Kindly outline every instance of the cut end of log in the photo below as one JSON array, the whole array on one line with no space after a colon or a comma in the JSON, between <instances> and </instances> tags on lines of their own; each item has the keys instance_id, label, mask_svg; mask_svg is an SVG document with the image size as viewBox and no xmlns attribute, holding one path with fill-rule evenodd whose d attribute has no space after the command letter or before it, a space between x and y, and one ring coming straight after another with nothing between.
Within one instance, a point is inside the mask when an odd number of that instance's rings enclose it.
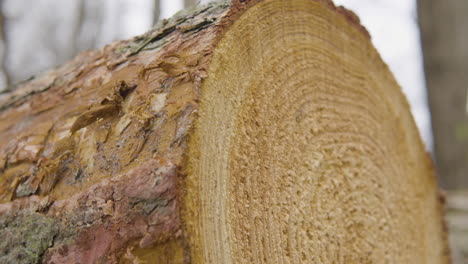
<instances>
[{"instance_id":1,"label":"cut end of log","mask_svg":"<svg viewBox=\"0 0 468 264\"><path fill-rule=\"evenodd\" d=\"M187 212L194 245L193 256L199 263L442 263L445 246L440 221L428 223L426 219L440 219L441 210L435 192L436 184L431 165L418 136L406 102L393 78L365 36L342 15L316 1L266 1L252 7L241 16L225 34L215 50L202 91L199 119L190 146L190 172L187 178Z\"/></svg>"},{"instance_id":2,"label":"cut end of log","mask_svg":"<svg viewBox=\"0 0 468 264\"><path fill-rule=\"evenodd\" d=\"M113 44L101 51L84 54L63 67L0 97L0 234L8 243L0 243L1 260L23 263L20 257L33 251L32 261L50 263L321 263L448 263L446 232L432 164L420 139L406 100L388 68L382 61L356 16L343 8L336 8L330 1L300 0L239 1L232 4L211 4L167 21L151 32L133 40ZM44 227L34 247L22 241L30 237L31 219L39 219Z\"/></svg>"}]
</instances>

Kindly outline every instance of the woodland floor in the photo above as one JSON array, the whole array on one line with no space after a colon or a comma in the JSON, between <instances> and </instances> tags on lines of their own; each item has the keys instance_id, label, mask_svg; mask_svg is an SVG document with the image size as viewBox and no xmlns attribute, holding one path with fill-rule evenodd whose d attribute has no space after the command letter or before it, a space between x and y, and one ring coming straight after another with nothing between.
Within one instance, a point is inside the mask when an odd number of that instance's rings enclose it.
<instances>
[{"instance_id":1,"label":"woodland floor","mask_svg":"<svg viewBox=\"0 0 468 264\"><path fill-rule=\"evenodd\" d=\"M468 264L468 190L464 191L452 192L447 193L447 203L446 210L447 222L450 234L449 236L453 259L453 264Z\"/></svg>"}]
</instances>

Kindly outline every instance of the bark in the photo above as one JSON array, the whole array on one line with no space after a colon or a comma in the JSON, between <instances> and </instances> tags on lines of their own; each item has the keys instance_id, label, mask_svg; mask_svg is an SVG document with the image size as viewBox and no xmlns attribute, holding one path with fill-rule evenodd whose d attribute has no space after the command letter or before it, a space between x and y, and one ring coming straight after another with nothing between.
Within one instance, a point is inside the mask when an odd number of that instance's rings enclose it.
<instances>
[{"instance_id":1,"label":"bark","mask_svg":"<svg viewBox=\"0 0 468 264\"><path fill-rule=\"evenodd\" d=\"M465 12L468 8L468 1L453 0L442 3L437 1L421 0L418 3L418 14L421 32L424 62L434 138L435 154L441 184L443 188L450 190L468 189L468 138L468 96L466 84L468 80L466 72L468 65L468 37L465 31L468 24L468 18Z\"/></svg>"},{"instance_id":2,"label":"bark","mask_svg":"<svg viewBox=\"0 0 468 264\"><path fill-rule=\"evenodd\" d=\"M447 246L440 201L431 162L420 139L406 101L393 77L372 46L367 32L354 14L327 1L299 0L257 1L209 4L160 22L151 32L130 40L110 44L101 50L83 53L65 65L22 84L13 91L0 95L0 237L0 263L225 263L370 263L383 261L397 263L448 263Z\"/></svg>"}]
</instances>

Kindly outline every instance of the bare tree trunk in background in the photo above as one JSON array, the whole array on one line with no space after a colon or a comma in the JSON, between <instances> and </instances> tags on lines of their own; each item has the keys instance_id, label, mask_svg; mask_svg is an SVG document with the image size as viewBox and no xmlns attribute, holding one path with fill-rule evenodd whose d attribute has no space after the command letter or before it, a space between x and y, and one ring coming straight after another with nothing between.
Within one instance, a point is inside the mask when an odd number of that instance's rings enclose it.
<instances>
[{"instance_id":1,"label":"bare tree trunk in background","mask_svg":"<svg viewBox=\"0 0 468 264\"><path fill-rule=\"evenodd\" d=\"M196 5L198 1L196 0L184 0L184 8L191 7L195 6Z\"/></svg>"},{"instance_id":2,"label":"bare tree trunk in background","mask_svg":"<svg viewBox=\"0 0 468 264\"><path fill-rule=\"evenodd\" d=\"M153 25L154 25L158 22L160 17L161 11L160 1L158 0L154 0L153 15Z\"/></svg>"},{"instance_id":3,"label":"bare tree trunk in background","mask_svg":"<svg viewBox=\"0 0 468 264\"><path fill-rule=\"evenodd\" d=\"M76 17L71 30L72 32L72 40L69 46L69 50L67 55L70 59L77 54L80 50L79 46L80 42L79 40L80 36L80 32L82 31L83 23L85 16L85 5L84 0L77 0L76 5Z\"/></svg>"},{"instance_id":4,"label":"bare tree trunk in background","mask_svg":"<svg viewBox=\"0 0 468 264\"><path fill-rule=\"evenodd\" d=\"M104 21L106 17L106 6L103 1L83 0L79 0L81 1L79 14L77 16L76 25L79 26L79 34L77 38L78 43L76 55L79 51L95 49L103 44L101 42L106 42L106 39L102 40L101 33L102 35Z\"/></svg>"},{"instance_id":5,"label":"bare tree trunk in background","mask_svg":"<svg viewBox=\"0 0 468 264\"><path fill-rule=\"evenodd\" d=\"M468 106L467 102L468 76L468 36L467 32L468 20L466 13L468 9L468 0L451 0L447 1L429 0L418 0L419 23L420 23L429 101L432 117L436 161L442 187L451 190L468 188Z\"/></svg>"},{"instance_id":6,"label":"bare tree trunk in background","mask_svg":"<svg viewBox=\"0 0 468 264\"><path fill-rule=\"evenodd\" d=\"M3 12L3 5L4 1L0 0L0 76L0 92L7 89L10 85L10 80L7 67L6 68L7 50L7 42L6 27L5 18Z\"/></svg>"},{"instance_id":7,"label":"bare tree trunk in background","mask_svg":"<svg viewBox=\"0 0 468 264\"><path fill-rule=\"evenodd\" d=\"M467 100L468 78L468 36L467 32L468 20L466 13L468 9L468 0L451 0L447 1L429 0L418 0L418 8L423 50L429 101L431 111L436 161L441 185L448 190L447 220L450 233L450 242L454 264L468 263L468 222L462 219L468 219L468 194L457 190L468 189L468 104Z\"/></svg>"}]
</instances>

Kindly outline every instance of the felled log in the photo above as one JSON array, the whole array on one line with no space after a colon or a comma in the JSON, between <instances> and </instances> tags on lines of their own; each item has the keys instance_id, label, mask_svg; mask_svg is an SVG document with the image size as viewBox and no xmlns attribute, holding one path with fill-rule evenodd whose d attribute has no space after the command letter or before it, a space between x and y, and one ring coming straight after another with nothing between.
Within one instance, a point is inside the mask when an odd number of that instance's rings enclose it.
<instances>
[{"instance_id":1,"label":"felled log","mask_svg":"<svg viewBox=\"0 0 468 264\"><path fill-rule=\"evenodd\" d=\"M372 45L369 36L354 14L325 0L253 0L210 4L161 22L155 29L142 36L108 45L101 50L83 53L67 64L20 85L0 98L0 237L0 263L449 263L441 205L432 164L420 139L406 100L394 78Z\"/></svg>"}]
</instances>

